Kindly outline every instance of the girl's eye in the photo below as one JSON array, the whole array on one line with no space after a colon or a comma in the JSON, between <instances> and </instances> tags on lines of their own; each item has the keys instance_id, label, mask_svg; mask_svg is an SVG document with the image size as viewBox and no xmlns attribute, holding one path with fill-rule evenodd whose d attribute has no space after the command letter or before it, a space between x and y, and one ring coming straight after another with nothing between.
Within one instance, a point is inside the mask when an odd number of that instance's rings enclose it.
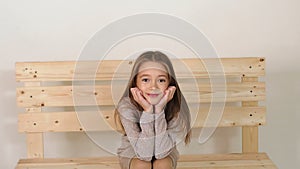
<instances>
[{"instance_id":1,"label":"girl's eye","mask_svg":"<svg viewBox=\"0 0 300 169\"><path fill-rule=\"evenodd\" d=\"M142 82L149 82L149 79L148 78L144 78L143 77Z\"/></svg>"},{"instance_id":2,"label":"girl's eye","mask_svg":"<svg viewBox=\"0 0 300 169\"><path fill-rule=\"evenodd\" d=\"M166 79L159 79L159 82L162 83L166 82Z\"/></svg>"}]
</instances>

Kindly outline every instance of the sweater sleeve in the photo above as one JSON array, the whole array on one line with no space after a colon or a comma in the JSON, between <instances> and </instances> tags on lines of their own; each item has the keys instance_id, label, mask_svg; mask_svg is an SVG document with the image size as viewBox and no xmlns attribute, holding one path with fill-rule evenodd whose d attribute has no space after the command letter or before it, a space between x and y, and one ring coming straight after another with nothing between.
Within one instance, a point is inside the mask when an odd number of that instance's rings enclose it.
<instances>
[{"instance_id":1,"label":"sweater sleeve","mask_svg":"<svg viewBox=\"0 0 300 169\"><path fill-rule=\"evenodd\" d=\"M164 111L156 115L155 126L156 135L155 140L155 158L160 159L164 158L170 154L172 150L176 145L178 143L183 140L186 134L186 129L184 120L179 116L175 117L167 123L166 118L165 120L165 115Z\"/></svg>"},{"instance_id":2,"label":"sweater sleeve","mask_svg":"<svg viewBox=\"0 0 300 169\"><path fill-rule=\"evenodd\" d=\"M142 112L142 114L139 118L139 113L135 106L131 104L129 99L125 99L120 102L118 109L120 116L121 122L125 130L125 132L134 150L137 157L138 158L145 161L151 161L152 157L154 154L154 118L155 118L154 114L146 113L147 112Z\"/></svg>"}]
</instances>

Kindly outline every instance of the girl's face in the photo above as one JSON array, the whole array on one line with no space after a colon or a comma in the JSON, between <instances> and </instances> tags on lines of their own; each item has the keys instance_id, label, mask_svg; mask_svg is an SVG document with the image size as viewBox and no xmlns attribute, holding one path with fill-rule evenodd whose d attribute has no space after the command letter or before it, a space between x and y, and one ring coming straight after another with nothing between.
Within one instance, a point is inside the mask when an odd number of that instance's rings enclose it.
<instances>
[{"instance_id":1,"label":"girl's face","mask_svg":"<svg viewBox=\"0 0 300 169\"><path fill-rule=\"evenodd\" d=\"M141 65L138 72L136 82L137 87L141 90L142 94L144 97L150 104L155 105L160 101L164 94L164 91L168 88L169 84L169 80L167 71L163 65L159 63L150 61L149 61L142 64Z\"/></svg>"}]
</instances>

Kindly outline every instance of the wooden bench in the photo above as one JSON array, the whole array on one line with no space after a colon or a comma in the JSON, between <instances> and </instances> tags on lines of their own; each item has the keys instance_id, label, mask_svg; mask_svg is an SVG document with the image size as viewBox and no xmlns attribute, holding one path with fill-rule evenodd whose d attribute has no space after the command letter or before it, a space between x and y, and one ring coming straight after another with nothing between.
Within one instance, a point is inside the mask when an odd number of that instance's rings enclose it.
<instances>
[{"instance_id":1,"label":"wooden bench","mask_svg":"<svg viewBox=\"0 0 300 169\"><path fill-rule=\"evenodd\" d=\"M114 127L114 120L113 111L115 107L113 96L123 91L130 73L134 61L106 60L100 63L99 70L92 75L77 71L78 62L74 61L44 62L16 62L16 81L23 85L17 88L17 105L25 109L18 117L18 130L27 135L27 158L19 160L16 169L92 169L101 168L106 169L119 168L117 157L73 158L44 158L44 147L43 132L71 132L100 131L112 130L110 125ZM197 120L193 123L193 128L212 127L209 122L204 121L208 117L209 107L214 102L220 102L225 98L226 103L218 127L242 127L242 152L230 152L226 154L205 154L193 155L185 154L180 156L177 168L182 169L208 168L219 169L231 168L236 169L273 169L277 168L265 153L258 151L258 127L266 123L266 107L258 103L265 100L265 83L262 78L265 74L265 59L259 57L243 58L202 59L192 58L172 60L181 89L191 107L192 118ZM76 106L94 106L105 107L102 112L102 122L96 121L94 126L82 126L75 109L69 109ZM211 78L225 77L225 88L218 84L211 88ZM206 63L213 65L222 65L223 71L219 72L212 69L208 71ZM87 71L94 72L88 68L98 62L86 62ZM86 97L95 97L96 102L84 101ZM95 86L90 90L91 83L83 83L90 80L95 80ZM75 102L74 97L79 97L83 102ZM200 109L195 109L192 105L200 105ZM52 112L52 108L58 108L62 110ZM196 88L190 85L194 84L200 85ZM181 65L185 65L187 69L183 69ZM80 89L75 93L74 88ZM113 85L117 86L111 91Z\"/></svg>"}]
</instances>

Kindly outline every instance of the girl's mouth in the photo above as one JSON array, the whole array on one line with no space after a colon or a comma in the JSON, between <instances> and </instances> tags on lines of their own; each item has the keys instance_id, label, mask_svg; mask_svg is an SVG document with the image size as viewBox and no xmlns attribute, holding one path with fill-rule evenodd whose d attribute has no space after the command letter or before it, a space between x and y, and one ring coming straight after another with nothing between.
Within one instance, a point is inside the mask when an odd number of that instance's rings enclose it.
<instances>
[{"instance_id":1,"label":"girl's mouth","mask_svg":"<svg viewBox=\"0 0 300 169\"><path fill-rule=\"evenodd\" d=\"M162 96L162 93L145 93L145 96L147 97L145 97L149 103L153 104L151 105L156 105L160 100Z\"/></svg>"},{"instance_id":2,"label":"girl's mouth","mask_svg":"<svg viewBox=\"0 0 300 169\"><path fill-rule=\"evenodd\" d=\"M147 95L152 98L158 97L160 94L154 94L148 93Z\"/></svg>"}]
</instances>

